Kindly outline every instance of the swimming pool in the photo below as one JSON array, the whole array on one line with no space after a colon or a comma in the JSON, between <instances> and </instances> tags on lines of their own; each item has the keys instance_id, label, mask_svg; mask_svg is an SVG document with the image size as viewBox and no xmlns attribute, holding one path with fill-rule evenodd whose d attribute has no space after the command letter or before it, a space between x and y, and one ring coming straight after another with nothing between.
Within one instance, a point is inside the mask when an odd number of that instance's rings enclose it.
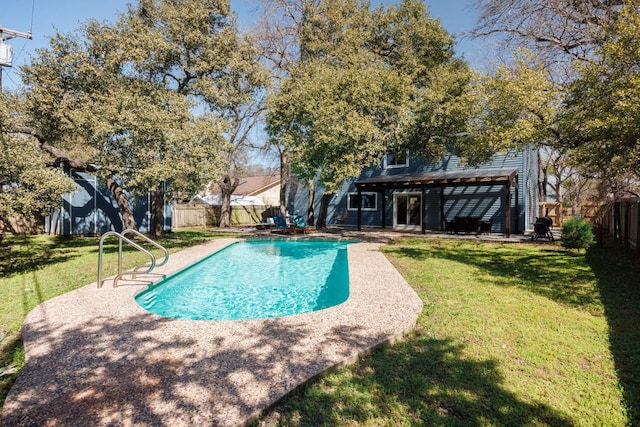
<instances>
[{"instance_id":1,"label":"swimming pool","mask_svg":"<svg viewBox=\"0 0 640 427\"><path fill-rule=\"evenodd\" d=\"M164 317L197 320L234 320L279 317L319 310L340 304L349 298L349 277L346 245L353 242L319 239L278 239L273 240L248 240L235 243L221 250L148 288L136 295L136 301L144 309Z\"/></svg>"}]
</instances>

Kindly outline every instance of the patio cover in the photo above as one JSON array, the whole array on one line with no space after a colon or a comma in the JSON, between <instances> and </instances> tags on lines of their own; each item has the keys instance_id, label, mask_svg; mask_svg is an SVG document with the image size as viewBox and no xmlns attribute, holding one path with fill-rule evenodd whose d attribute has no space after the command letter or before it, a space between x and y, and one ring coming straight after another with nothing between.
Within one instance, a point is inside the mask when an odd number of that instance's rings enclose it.
<instances>
[{"instance_id":1,"label":"patio cover","mask_svg":"<svg viewBox=\"0 0 640 427\"><path fill-rule=\"evenodd\" d=\"M506 185L506 195L505 206L510 206L511 196L511 187L515 187L515 209L518 213L518 169L510 168L498 168L496 169L472 169L457 171L441 171L417 173L408 173L388 175L383 175L361 179L355 182L359 198L362 191L376 191L380 192L389 189L416 188L422 189L422 212L425 213L425 189L432 187L448 187L494 185ZM505 209L505 221L506 227L505 234L510 237L511 209ZM444 224L444 192L441 190L441 224ZM361 231L361 207L358 203L358 231ZM422 232L426 233L426 218L422 218ZM385 226L384 209L383 210L383 227ZM516 229L518 229L518 220L516 215Z\"/></svg>"}]
</instances>

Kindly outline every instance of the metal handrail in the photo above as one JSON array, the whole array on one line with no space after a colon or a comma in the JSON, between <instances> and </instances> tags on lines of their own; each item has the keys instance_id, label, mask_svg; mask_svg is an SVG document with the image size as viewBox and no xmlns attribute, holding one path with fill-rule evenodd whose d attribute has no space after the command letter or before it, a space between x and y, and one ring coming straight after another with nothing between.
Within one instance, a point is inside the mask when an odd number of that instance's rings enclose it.
<instances>
[{"instance_id":1,"label":"metal handrail","mask_svg":"<svg viewBox=\"0 0 640 427\"><path fill-rule=\"evenodd\" d=\"M168 262L169 258L169 254L167 249L161 245L134 229L125 229L120 235L126 236L127 234L132 233L146 241L164 252L164 258L161 262L156 264L156 267L164 266Z\"/></svg>"},{"instance_id":2,"label":"metal handrail","mask_svg":"<svg viewBox=\"0 0 640 427\"><path fill-rule=\"evenodd\" d=\"M103 234L100 239L99 245L98 276L97 287L101 288L103 284L102 276L103 254L103 247L105 238L109 236L116 236L119 238L118 261L118 273L114 280L114 287L116 287L118 279L123 275L131 273L136 274L146 274L151 273L156 266L156 258L151 252L124 236L123 234L133 232L139 235L141 234L135 230L127 229L122 234L114 231L110 231ZM122 242L124 241L128 243L135 248L149 256L152 262L146 272L122 272ZM163 250L165 254L165 258L160 265L164 265L168 260L168 253L166 249L155 242L152 241L145 236L140 235L146 240Z\"/></svg>"}]
</instances>

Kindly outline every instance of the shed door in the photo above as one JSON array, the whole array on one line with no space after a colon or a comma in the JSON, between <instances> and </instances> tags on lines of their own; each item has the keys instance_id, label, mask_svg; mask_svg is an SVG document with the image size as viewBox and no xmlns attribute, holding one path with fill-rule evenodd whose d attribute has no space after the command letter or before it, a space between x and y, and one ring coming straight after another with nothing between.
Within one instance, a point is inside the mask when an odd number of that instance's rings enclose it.
<instances>
[{"instance_id":1,"label":"shed door","mask_svg":"<svg viewBox=\"0 0 640 427\"><path fill-rule=\"evenodd\" d=\"M396 193L394 196L394 228L401 229L417 229L421 228L422 215L420 214L421 206L421 193Z\"/></svg>"}]
</instances>

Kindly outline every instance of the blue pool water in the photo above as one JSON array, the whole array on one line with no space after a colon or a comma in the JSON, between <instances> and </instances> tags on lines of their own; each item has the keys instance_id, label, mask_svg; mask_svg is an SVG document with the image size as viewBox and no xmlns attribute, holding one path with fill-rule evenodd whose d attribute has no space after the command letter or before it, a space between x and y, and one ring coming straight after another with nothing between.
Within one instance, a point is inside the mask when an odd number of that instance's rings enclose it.
<instances>
[{"instance_id":1,"label":"blue pool water","mask_svg":"<svg viewBox=\"0 0 640 427\"><path fill-rule=\"evenodd\" d=\"M147 310L161 316L182 319L232 320L279 317L313 311L337 305L347 300L349 293L349 278L346 246L351 242L314 239L279 240L259 240L238 242L171 276L136 295L136 302Z\"/></svg>"}]
</instances>

